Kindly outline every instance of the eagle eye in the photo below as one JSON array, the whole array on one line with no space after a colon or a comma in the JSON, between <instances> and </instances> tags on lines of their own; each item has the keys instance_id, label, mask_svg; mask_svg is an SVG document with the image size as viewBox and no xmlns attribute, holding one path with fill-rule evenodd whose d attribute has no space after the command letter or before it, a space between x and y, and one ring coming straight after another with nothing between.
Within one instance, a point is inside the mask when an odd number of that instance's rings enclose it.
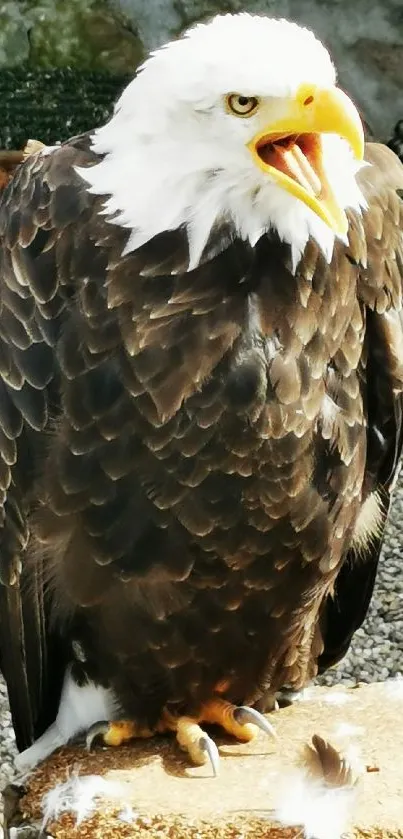
<instances>
[{"instance_id":1,"label":"eagle eye","mask_svg":"<svg viewBox=\"0 0 403 839\"><path fill-rule=\"evenodd\" d=\"M259 101L257 97L250 96L246 96L239 94L229 94L226 100L229 111L238 116L245 117L252 116L256 111L259 105Z\"/></svg>"}]
</instances>

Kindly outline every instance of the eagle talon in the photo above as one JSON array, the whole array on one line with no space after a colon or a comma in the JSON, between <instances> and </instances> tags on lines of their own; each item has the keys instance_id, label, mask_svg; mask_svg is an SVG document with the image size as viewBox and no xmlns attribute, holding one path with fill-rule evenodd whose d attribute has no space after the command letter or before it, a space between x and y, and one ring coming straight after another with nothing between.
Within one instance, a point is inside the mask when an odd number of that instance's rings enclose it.
<instances>
[{"instance_id":1,"label":"eagle talon","mask_svg":"<svg viewBox=\"0 0 403 839\"><path fill-rule=\"evenodd\" d=\"M277 737L273 727L260 712L255 709L248 706L237 706L219 697L215 697L203 706L200 717L202 722L219 725L229 734L242 742L248 742L254 739L257 735L259 729L273 737Z\"/></svg>"},{"instance_id":2,"label":"eagle talon","mask_svg":"<svg viewBox=\"0 0 403 839\"><path fill-rule=\"evenodd\" d=\"M85 742L87 751L91 751L94 742L98 737L103 736L107 734L110 728L110 723L107 721L100 721L93 724L88 730L86 736Z\"/></svg>"},{"instance_id":3,"label":"eagle talon","mask_svg":"<svg viewBox=\"0 0 403 839\"><path fill-rule=\"evenodd\" d=\"M215 778L218 774L219 764L219 755L217 747L215 743L205 732L200 726L196 720L190 717L183 716L178 718L175 725L177 741L180 747L188 753L192 761L196 765L204 765L209 761Z\"/></svg>"},{"instance_id":4,"label":"eagle talon","mask_svg":"<svg viewBox=\"0 0 403 839\"><path fill-rule=\"evenodd\" d=\"M205 753L207 756L211 766L213 772L213 776L217 777L219 773L219 767L220 761L218 749L214 741L206 734L205 734L199 738L199 748L201 753Z\"/></svg>"},{"instance_id":5,"label":"eagle talon","mask_svg":"<svg viewBox=\"0 0 403 839\"><path fill-rule=\"evenodd\" d=\"M233 715L235 722L241 725L253 724L254 725L267 734L277 739L277 735L274 728L262 714L256 709L246 706L239 706L234 708Z\"/></svg>"}]
</instances>

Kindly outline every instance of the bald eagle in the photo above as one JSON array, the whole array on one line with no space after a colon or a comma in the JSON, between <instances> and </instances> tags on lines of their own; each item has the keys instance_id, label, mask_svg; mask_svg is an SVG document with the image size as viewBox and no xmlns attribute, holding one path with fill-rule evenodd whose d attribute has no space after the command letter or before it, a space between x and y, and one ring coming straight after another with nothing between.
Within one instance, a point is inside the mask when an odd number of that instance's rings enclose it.
<instances>
[{"instance_id":1,"label":"bald eagle","mask_svg":"<svg viewBox=\"0 0 403 839\"><path fill-rule=\"evenodd\" d=\"M38 149L17 168L0 199L0 474L1 510L0 663L7 683L22 768L30 767L81 731L114 746L129 738L173 730L193 762L218 764L217 748L203 726L213 721L243 741L272 728L264 713L283 689L296 690L344 655L369 606L402 443L403 329L401 310L403 265L403 167L389 148L364 142L361 120L353 103L338 87L330 54L311 32L291 22L244 14L218 16L152 54L120 97L109 123L56 147Z\"/></svg>"}]
</instances>

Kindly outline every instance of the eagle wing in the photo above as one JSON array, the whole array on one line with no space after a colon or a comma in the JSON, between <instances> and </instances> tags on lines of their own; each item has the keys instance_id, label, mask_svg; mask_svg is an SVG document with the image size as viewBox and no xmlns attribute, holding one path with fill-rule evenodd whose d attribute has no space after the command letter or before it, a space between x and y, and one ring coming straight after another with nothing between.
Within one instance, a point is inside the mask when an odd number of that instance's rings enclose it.
<instances>
[{"instance_id":1,"label":"eagle wing","mask_svg":"<svg viewBox=\"0 0 403 839\"><path fill-rule=\"evenodd\" d=\"M84 281L86 266L71 254L77 254L77 232L83 225L89 209L85 191L78 190L72 165L89 164L84 142L59 149L57 160L51 155L32 154L15 172L0 198L1 277L0 282L0 519L1 531L0 578L0 666L7 683L11 709L18 747L23 749L52 722L56 713L64 669L64 653L49 624L45 588L38 568L26 568L27 549L34 477L41 468L40 456L46 446L46 434L60 411L59 374L55 351L66 308L70 305L72 261L77 283Z\"/></svg>"},{"instance_id":2,"label":"eagle wing","mask_svg":"<svg viewBox=\"0 0 403 839\"><path fill-rule=\"evenodd\" d=\"M372 597L392 493L398 476L403 438L403 323L402 300L403 264L403 202L399 194L403 187L403 167L395 155L384 145L368 143L365 158L371 165L360 170L358 181L369 208L361 218L351 213L349 236L349 257L359 268L358 294L366 309L366 333L363 376L367 418L367 451L363 495L363 512L359 530L337 578L333 596L328 598L323 617L324 650L319 662L320 672L337 663L345 654L355 632L363 623Z\"/></svg>"}]
</instances>

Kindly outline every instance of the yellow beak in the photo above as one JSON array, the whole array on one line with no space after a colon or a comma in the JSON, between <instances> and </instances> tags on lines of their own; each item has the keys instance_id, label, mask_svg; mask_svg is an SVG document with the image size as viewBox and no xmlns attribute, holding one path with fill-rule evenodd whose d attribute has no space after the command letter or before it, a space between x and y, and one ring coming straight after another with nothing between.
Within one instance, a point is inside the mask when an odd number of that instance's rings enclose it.
<instances>
[{"instance_id":1,"label":"yellow beak","mask_svg":"<svg viewBox=\"0 0 403 839\"><path fill-rule=\"evenodd\" d=\"M248 146L257 165L274 179L278 184L307 205L338 235L346 235L348 223L345 211L337 202L327 179L323 164L321 135L325 133L337 134L348 142L356 159L362 160L364 155L364 135L362 123L356 107L345 93L338 88L320 89L314 86L302 85L295 98L286 102L280 117L255 136Z\"/></svg>"}]
</instances>

